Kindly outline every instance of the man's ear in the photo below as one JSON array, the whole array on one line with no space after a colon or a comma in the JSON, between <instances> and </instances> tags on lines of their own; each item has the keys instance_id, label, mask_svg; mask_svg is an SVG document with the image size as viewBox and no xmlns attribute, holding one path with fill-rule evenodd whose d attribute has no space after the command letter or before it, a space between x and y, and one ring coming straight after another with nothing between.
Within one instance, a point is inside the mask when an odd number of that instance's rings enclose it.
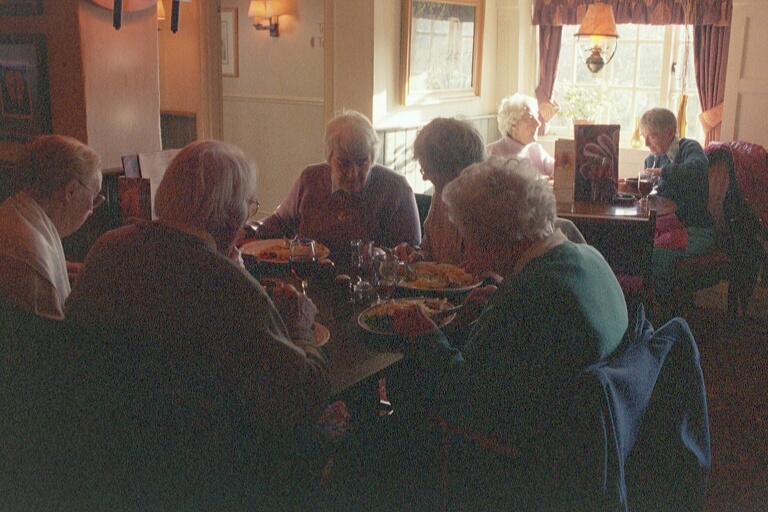
<instances>
[{"instance_id":1,"label":"man's ear","mask_svg":"<svg viewBox=\"0 0 768 512\"><path fill-rule=\"evenodd\" d=\"M75 178L69 180L69 181L65 186L63 192L63 198L66 204L73 200L79 186L79 184Z\"/></svg>"}]
</instances>

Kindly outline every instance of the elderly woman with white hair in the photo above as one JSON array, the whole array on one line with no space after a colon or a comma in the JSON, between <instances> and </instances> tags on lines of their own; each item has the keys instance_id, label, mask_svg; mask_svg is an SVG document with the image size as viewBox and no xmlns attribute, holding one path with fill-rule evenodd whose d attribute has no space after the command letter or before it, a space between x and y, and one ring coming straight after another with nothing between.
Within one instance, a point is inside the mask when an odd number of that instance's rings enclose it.
<instances>
[{"instance_id":1,"label":"elderly woman with white hair","mask_svg":"<svg viewBox=\"0 0 768 512\"><path fill-rule=\"evenodd\" d=\"M59 319L64 317L64 303L70 292L69 265L66 260L61 239L75 232L105 199L101 193L102 179L100 157L93 149L75 139L60 135L48 135L39 137L27 146L27 156L20 169L22 189L0 205L0 297L10 303L42 316Z\"/></svg>"},{"instance_id":2,"label":"elderly woman with white hair","mask_svg":"<svg viewBox=\"0 0 768 512\"><path fill-rule=\"evenodd\" d=\"M266 218L255 233L261 239L297 235L313 238L327 246L336 254L349 252L351 240L359 239L368 240L381 247L393 247L403 241L417 247L421 239L421 227L414 194L405 177L388 168L374 163L378 155L380 141L371 123L363 114L353 111L345 111L327 123L325 138L325 150L326 162L309 166L304 170L274 214Z\"/></svg>"},{"instance_id":3,"label":"elderly woman with white hair","mask_svg":"<svg viewBox=\"0 0 768 512\"><path fill-rule=\"evenodd\" d=\"M596 249L588 245L570 242L554 225L556 205L551 187L540 179L528 160L492 157L483 163L473 165L445 187L442 196L451 219L474 252L504 279L490 297L461 349L454 347L432 321L417 308L409 308L396 315L394 327L396 332L412 339L421 372L415 379L424 383L428 402L455 428L480 436L492 437L502 444L523 449L537 443L538 435L548 435L559 425L547 423L549 414L558 402L559 394L588 366L606 358L618 348L628 325L628 315L623 293L610 267ZM502 471L498 476L503 480L511 478ZM490 492L505 492L499 489L484 489ZM514 505L500 508L521 509ZM473 488L472 493L485 491Z\"/></svg>"},{"instance_id":4,"label":"elderly woman with white hair","mask_svg":"<svg viewBox=\"0 0 768 512\"><path fill-rule=\"evenodd\" d=\"M170 164L158 188L154 205L159 220L141 225L126 226L100 236L89 253L65 309L70 320L118 335L119 342L108 345L109 359L98 364L115 364L112 391L125 408L114 432L118 453L109 455L128 467L120 473L128 476L120 500L145 504L144 509L249 509L261 502L264 482L279 469L264 462L267 453L296 426L314 426L329 399L329 380L324 359L316 344L311 327L317 310L314 304L290 285L273 290L271 298L254 278L235 261L234 242L255 204L256 175L240 149L219 141L197 141L182 149Z\"/></svg>"},{"instance_id":5,"label":"elderly woman with white hair","mask_svg":"<svg viewBox=\"0 0 768 512\"><path fill-rule=\"evenodd\" d=\"M552 176L554 172L554 158L536 141L538 130L541 125L538 119L538 104L535 98L519 93L503 98L499 106L497 117L499 132L503 134L502 138L488 145L486 149L489 156L500 156L509 157L516 156L529 158L536 169L543 175Z\"/></svg>"}]
</instances>

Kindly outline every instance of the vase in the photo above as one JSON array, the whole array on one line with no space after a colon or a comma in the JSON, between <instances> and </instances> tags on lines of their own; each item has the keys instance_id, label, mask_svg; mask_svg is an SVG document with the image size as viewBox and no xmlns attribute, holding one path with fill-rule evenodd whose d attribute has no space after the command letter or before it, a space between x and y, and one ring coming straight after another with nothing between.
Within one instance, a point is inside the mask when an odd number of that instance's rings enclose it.
<instances>
[{"instance_id":1,"label":"vase","mask_svg":"<svg viewBox=\"0 0 768 512\"><path fill-rule=\"evenodd\" d=\"M636 119L634 132L630 140L630 144L633 149L638 149L642 146L642 142L640 132L639 125L640 119L638 116Z\"/></svg>"},{"instance_id":2,"label":"vase","mask_svg":"<svg viewBox=\"0 0 768 512\"><path fill-rule=\"evenodd\" d=\"M592 179L590 186L591 187L590 192L591 202L598 203L610 203L617 191L617 183L613 180L604 178L602 179Z\"/></svg>"}]
</instances>

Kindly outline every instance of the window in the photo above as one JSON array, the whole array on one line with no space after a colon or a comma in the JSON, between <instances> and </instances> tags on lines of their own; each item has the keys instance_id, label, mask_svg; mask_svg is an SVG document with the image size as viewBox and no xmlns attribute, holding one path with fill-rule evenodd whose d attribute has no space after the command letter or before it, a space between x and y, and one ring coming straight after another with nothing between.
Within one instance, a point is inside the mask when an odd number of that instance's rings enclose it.
<instances>
[{"instance_id":1,"label":"window","mask_svg":"<svg viewBox=\"0 0 768 512\"><path fill-rule=\"evenodd\" d=\"M647 109L657 106L667 107L677 114L680 96L684 91L688 96L686 117L687 125L686 136L703 142L704 136L698 121L700 110L693 58L693 29L689 26L678 25L664 26L622 24L617 26L619 35L618 45L614 58L597 74L590 73L576 44L575 32L579 29L575 24L563 26L561 50L553 95L562 111L551 120L549 132L559 136L572 136L571 119L564 114L568 111L567 98L571 90L590 91L597 102L595 122L620 124L622 146L628 146L635 128L636 121ZM682 76L686 61L687 73Z\"/></svg>"}]
</instances>

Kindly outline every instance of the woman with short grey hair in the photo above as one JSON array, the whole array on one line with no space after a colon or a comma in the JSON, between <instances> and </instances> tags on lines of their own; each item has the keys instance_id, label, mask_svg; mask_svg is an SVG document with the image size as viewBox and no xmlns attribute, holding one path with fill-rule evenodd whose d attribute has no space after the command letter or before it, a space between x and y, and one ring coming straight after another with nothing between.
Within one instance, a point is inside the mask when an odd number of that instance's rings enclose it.
<instances>
[{"instance_id":1,"label":"woman with short grey hair","mask_svg":"<svg viewBox=\"0 0 768 512\"><path fill-rule=\"evenodd\" d=\"M419 130L414 141L413 153L421 168L422 179L431 182L434 189L428 214L424 223L424 235L420 248L415 248L406 243L396 246L395 253L402 259L435 261L441 263L459 264L464 262L466 245L464 241L448 218L441 197L444 187L459 175L463 169L472 164L482 162L486 156L483 140L476 128L469 119L451 118L435 118Z\"/></svg>"},{"instance_id":2,"label":"woman with short grey hair","mask_svg":"<svg viewBox=\"0 0 768 512\"><path fill-rule=\"evenodd\" d=\"M158 189L155 205L159 219L150 223L125 226L102 235L90 250L73 291L66 303L66 313L72 320L117 338L110 346L108 361L82 362L101 368L106 364L112 400L105 406L118 408L120 421L114 430L114 453L100 454L105 463L108 498L139 493L145 509L188 509L191 504L207 509L219 508L225 495L228 509L251 509L257 501L269 509L286 509L286 505L262 501L279 497L272 487L277 470L299 464L280 449L277 440L288 440L297 427L313 428L329 400L329 380L324 358L315 343L312 326L317 310L313 302L290 285L275 287L270 296L246 270L232 261L231 249L252 208L256 185L254 171L240 148L218 141L197 141L182 149L171 162ZM100 350L82 350L86 357ZM130 361L131 369L124 367L122 361Z\"/></svg>"},{"instance_id":3,"label":"woman with short grey hair","mask_svg":"<svg viewBox=\"0 0 768 512\"><path fill-rule=\"evenodd\" d=\"M470 241L470 251L479 255L503 280L492 295L483 288L473 290L467 300L490 295L465 342L456 347L418 307L405 309L395 314L394 331L412 340L413 356L418 363L411 381L419 386L411 392L426 398L426 407L450 425L452 431L465 432L469 439L493 439L496 445L514 447L542 447L547 436L560 427L557 422L562 401L561 392L589 366L608 357L618 348L628 325L627 305L617 279L599 252L589 245L569 242L559 229L553 229L555 202L551 187L543 182L527 160L492 158L469 167L443 189L443 197L450 217L456 224L460 233ZM479 467L461 490L469 503L493 503L497 509L521 509L513 483L532 467L513 458L509 468ZM542 452L535 468L547 469L548 455ZM499 486L476 486L477 482L499 482Z\"/></svg>"},{"instance_id":4,"label":"woman with short grey hair","mask_svg":"<svg viewBox=\"0 0 768 512\"><path fill-rule=\"evenodd\" d=\"M497 240L515 244L525 241L533 241L551 235L556 215L556 204L551 185L541 179L528 159L492 157L484 164L472 166L466 169L459 178L444 189L443 198L451 219L460 231L477 245Z\"/></svg>"},{"instance_id":5,"label":"woman with short grey hair","mask_svg":"<svg viewBox=\"0 0 768 512\"><path fill-rule=\"evenodd\" d=\"M547 176L552 176L554 171L554 158L536 141L539 128L541 124L538 119L538 103L535 98L519 93L503 98L498 108L497 122L502 138L495 142L490 144L486 148L488 155L509 157L518 156L529 158L540 173Z\"/></svg>"},{"instance_id":6,"label":"woman with short grey hair","mask_svg":"<svg viewBox=\"0 0 768 512\"><path fill-rule=\"evenodd\" d=\"M168 167L157 190L155 200L155 212L164 224L197 230L203 229L215 239L218 249L222 254L231 255L235 249L234 240L240 227L240 217L249 218L249 210L256 200L253 196L256 189L256 174L242 151L233 145L217 141L196 141L177 154Z\"/></svg>"}]
</instances>

